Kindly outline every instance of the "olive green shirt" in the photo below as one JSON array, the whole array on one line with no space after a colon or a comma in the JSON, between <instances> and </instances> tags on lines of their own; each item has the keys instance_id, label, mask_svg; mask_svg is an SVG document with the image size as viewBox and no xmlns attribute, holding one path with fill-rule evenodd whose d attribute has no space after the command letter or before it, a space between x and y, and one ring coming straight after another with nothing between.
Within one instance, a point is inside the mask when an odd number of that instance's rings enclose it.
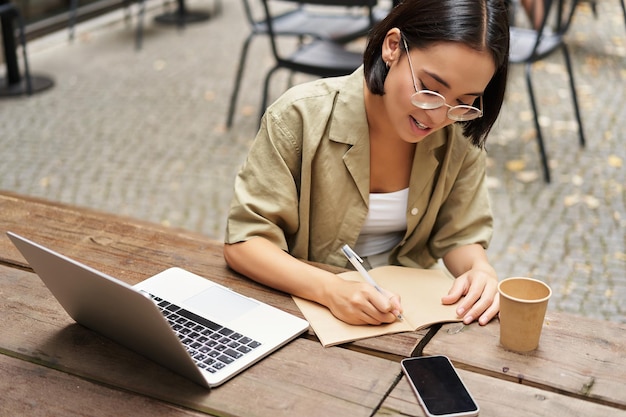
<instances>
[{"instance_id":1,"label":"olive green shirt","mask_svg":"<svg viewBox=\"0 0 626 417\"><path fill-rule=\"evenodd\" d=\"M370 141L364 102L364 76L362 67L349 76L323 79L293 87L268 108L247 159L235 181L234 195L227 223L225 243L237 243L257 236L264 237L295 257L333 265L346 266L347 262L340 248L345 244L355 245L368 212L370 163ZM403 239L390 253L389 264L429 268L452 248L477 243L486 248L492 236L492 217L485 178L485 151L475 147L463 136L461 126L454 124L430 135L417 144L412 168L407 210L407 229Z\"/></svg>"}]
</instances>

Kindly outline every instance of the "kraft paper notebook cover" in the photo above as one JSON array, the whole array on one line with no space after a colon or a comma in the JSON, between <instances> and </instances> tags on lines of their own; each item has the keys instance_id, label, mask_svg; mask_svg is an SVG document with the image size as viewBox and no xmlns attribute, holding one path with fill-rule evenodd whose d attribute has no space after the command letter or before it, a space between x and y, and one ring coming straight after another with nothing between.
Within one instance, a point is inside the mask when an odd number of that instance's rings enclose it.
<instances>
[{"instance_id":1,"label":"kraft paper notebook cover","mask_svg":"<svg viewBox=\"0 0 626 417\"><path fill-rule=\"evenodd\" d=\"M293 298L321 342L325 347L382 335L422 329L436 323L461 321L456 314L456 305L442 305L441 297L447 294L453 283L453 279L440 270L420 269L397 266L383 266L368 271L380 287L393 292L401 296L403 311L403 320L399 320L393 323L377 326L361 325L350 325L334 317L329 309L317 303L294 296ZM357 271L351 271L339 274L342 278L357 281L365 281Z\"/></svg>"}]
</instances>

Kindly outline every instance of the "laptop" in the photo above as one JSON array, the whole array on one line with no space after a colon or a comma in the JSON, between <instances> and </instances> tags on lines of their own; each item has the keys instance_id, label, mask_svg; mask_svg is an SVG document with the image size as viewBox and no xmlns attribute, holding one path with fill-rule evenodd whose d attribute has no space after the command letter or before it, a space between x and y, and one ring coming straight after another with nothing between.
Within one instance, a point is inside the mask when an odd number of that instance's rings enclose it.
<instances>
[{"instance_id":1,"label":"laptop","mask_svg":"<svg viewBox=\"0 0 626 417\"><path fill-rule=\"evenodd\" d=\"M69 315L78 323L97 332L207 388L218 386L297 337L309 328L307 321L254 299L246 297L212 281L179 268L170 268L133 286L82 264L11 232L7 232L8 236Z\"/></svg>"}]
</instances>

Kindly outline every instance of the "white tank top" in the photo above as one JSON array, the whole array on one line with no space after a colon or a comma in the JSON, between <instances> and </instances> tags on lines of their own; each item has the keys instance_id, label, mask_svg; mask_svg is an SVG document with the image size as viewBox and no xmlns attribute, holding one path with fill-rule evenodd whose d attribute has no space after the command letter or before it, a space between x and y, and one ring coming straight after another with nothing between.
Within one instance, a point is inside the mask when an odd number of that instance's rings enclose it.
<instances>
[{"instance_id":1,"label":"white tank top","mask_svg":"<svg viewBox=\"0 0 626 417\"><path fill-rule=\"evenodd\" d=\"M369 198L369 211L358 239L355 246L355 252L362 256L369 256L389 251L401 241L407 228L406 213L408 202L409 188L398 191L389 193L370 193Z\"/></svg>"}]
</instances>

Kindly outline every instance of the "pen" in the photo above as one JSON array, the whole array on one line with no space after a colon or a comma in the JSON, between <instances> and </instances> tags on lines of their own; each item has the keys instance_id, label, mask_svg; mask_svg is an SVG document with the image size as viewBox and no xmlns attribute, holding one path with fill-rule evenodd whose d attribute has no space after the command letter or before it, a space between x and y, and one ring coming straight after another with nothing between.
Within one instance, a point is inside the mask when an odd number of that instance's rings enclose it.
<instances>
[{"instance_id":1,"label":"pen","mask_svg":"<svg viewBox=\"0 0 626 417\"><path fill-rule=\"evenodd\" d=\"M362 265L363 261L352 249L347 243L341 248L344 254L350 262L356 269L363 278L376 289L379 293L383 293L381 289L375 281L367 271ZM398 319L402 320L402 315L398 313Z\"/></svg>"}]
</instances>

